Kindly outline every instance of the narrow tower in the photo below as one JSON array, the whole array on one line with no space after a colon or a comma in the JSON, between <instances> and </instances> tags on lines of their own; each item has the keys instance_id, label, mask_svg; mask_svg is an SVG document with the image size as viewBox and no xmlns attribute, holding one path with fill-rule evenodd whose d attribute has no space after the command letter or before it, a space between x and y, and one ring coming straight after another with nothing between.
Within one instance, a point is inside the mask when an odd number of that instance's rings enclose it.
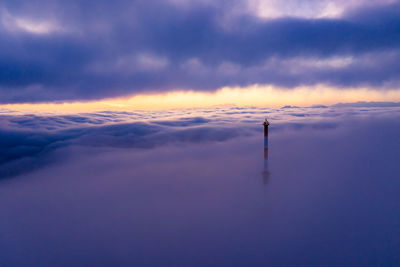
<instances>
[{"instance_id":1,"label":"narrow tower","mask_svg":"<svg viewBox=\"0 0 400 267\"><path fill-rule=\"evenodd\" d=\"M269 123L266 117L265 120L263 124L264 126L264 169L262 174L263 174L264 183L267 183L270 174L268 168L268 131Z\"/></svg>"}]
</instances>

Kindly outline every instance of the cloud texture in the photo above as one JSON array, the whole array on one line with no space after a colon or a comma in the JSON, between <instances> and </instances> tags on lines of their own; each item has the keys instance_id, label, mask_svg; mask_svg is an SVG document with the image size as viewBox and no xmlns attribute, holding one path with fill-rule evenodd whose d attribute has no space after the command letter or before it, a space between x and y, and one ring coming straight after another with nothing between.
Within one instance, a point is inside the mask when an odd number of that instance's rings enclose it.
<instances>
[{"instance_id":1,"label":"cloud texture","mask_svg":"<svg viewBox=\"0 0 400 267\"><path fill-rule=\"evenodd\" d=\"M400 69L400 2L393 1L328 1L291 1L284 7L275 1L268 1L261 5L258 1L187 1L183 0L131 1L122 0L112 1L50 1L46 0L28 1L6 1L0 3L0 99L1 103L88 99L128 95L135 93L156 92L179 89L202 90L213 90L225 86L245 86L255 84L269 84L286 87L324 83L339 87L348 86L356 87L363 86L386 88L397 88L399 82L398 73Z\"/></svg>"},{"instance_id":2,"label":"cloud texture","mask_svg":"<svg viewBox=\"0 0 400 267\"><path fill-rule=\"evenodd\" d=\"M265 266L399 266L400 180L400 107L393 103L358 103L353 105L329 107L317 106L308 108L286 107L278 109L264 108L226 108L179 110L162 112L105 112L69 115L51 114L25 114L2 110L0 117L0 211L0 266L160 266ZM270 121L268 176L264 176L265 168L262 121L266 115Z\"/></svg>"},{"instance_id":3,"label":"cloud texture","mask_svg":"<svg viewBox=\"0 0 400 267\"><path fill-rule=\"evenodd\" d=\"M200 144L206 143L223 142L240 137L260 136L262 129L259 124L267 117L273 122L271 128L272 133L281 134L289 131L309 131L319 135L323 131L345 131L345 127L352 128L360 124L367 128L369 123L364 118L372 118L376 120L393 120L399 117L399 103L370 103L361 102L350 104L339 104L331 107L319 106L303 108L286 106L280 109L264 108L221 108L168 111L114 112L108 111L104 112L69 115L39 114L34 115L8 111L0 112L0 177L8 177L36 169L58 160L54 155L55 151L78 147L83 150L92 148L109 150L120 149L150 149L169 145Z\"/></svg>"}]
</instances>

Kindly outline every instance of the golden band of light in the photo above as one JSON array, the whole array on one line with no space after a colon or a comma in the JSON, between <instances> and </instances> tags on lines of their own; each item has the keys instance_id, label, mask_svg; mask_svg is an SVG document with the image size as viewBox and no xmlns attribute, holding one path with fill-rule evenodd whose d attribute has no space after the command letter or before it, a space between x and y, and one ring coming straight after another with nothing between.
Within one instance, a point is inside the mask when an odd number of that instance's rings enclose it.
<instances>
[{"instance_id":1,"label":"golden band of light","mask_svg":"<svg viewBox=\"0 0 400 267\"><path fill-rule=\"evenodd\" d=\"M182 108L209 107L228 105L262 107L280 107L285 105L306 106L322 104L323 105L329 105L341 102L343 103L363 101L400 101L400 90L389 90L342 88L338 89L321 85L312 87L298 87L294 89L287 89L270 86L260 86L257 85L244 88L230 88L226 87L214 92L177 91L161 94L145 94L137 95L127 98L117 98L86 102L47 103L35 104L14 104L0 105L0 109L7 109L26 112L58 112L65 113L88 112L107 110L114 111L141 110L158 110Z\"/></svg>"}]
</instances>

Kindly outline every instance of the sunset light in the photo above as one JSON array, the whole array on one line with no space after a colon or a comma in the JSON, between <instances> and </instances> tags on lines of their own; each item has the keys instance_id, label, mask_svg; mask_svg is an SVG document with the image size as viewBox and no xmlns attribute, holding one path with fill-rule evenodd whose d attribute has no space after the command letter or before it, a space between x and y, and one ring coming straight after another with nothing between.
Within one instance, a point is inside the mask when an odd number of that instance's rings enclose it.
<instances>
[{"instance_id":1,"label":"sunset light","mask_svg":"<svg viewBox=\"0 0 400 267\"><path fill-rule=\"evenodd\" d=\"M38 0L0 0L0 266L145 267L201 267L400 266L400 0Z\"/></svg>"},{"instance_id":2,"label":"sunset light","mask_svg":"<svg viewBox=\"0 0 400 267\"><path fill-rule=\"evenodd\" d=\"M256 107L270 107L277 108L288 105L297 106L330 105L338 103L367 102L395 102L400 101L400 90L384 90L345 88L337 89L326 86L300 87L293 89L278 88L270 86L259 86L255 85L247 88L223 88L215 92L178 91L174 92L157 94L141 94L125 98L116 98L104 99L96 101L78 102L25 104L12 104L0 105L0 109L5 109L28 112L49 112L72 113L111 110L119 111L140 110L154 110L198 108L223 106Z\"/></svg>"}]
</instances>

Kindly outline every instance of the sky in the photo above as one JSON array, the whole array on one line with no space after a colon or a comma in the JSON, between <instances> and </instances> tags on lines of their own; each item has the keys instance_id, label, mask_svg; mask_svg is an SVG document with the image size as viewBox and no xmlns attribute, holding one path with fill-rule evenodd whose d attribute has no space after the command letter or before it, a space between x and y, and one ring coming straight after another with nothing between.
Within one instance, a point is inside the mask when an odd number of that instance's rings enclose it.
<instances>
[{"instance_id":1,"label":"sky","mask_svg":"<svg viewBox=\"0 0 400 267\"><path fill-rule=\"evenodd\" d=\"M362 0L338 1L292 0L288 1L260 0L211 1L205 0L105 1L3 0L0 4L0 101L2 108L13 103L15 109L43 110L43 106L32 106L33 103L50 104L89 104L81 108L89 111L104 109L104 103L143 109L186 107L229 104L244 106L254 105L277 107L283 103L306 106L312 104L334 104L340 102L373 101L399 101L400 23L400 2L395 0L366 1ZM309 95L325 95L328 90L329 97L307 99ZM50 105L45 107L52 111L60 109Z\"/></svg>"}]
</instances>

